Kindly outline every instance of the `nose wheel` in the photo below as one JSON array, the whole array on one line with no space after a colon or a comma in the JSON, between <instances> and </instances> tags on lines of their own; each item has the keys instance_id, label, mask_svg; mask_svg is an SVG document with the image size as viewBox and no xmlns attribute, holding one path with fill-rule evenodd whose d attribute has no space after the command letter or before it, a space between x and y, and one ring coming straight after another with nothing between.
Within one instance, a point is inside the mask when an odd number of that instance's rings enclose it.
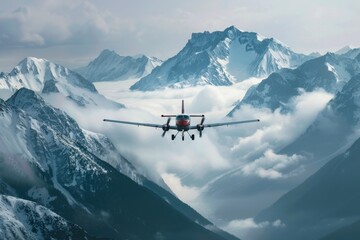
<instances>
[{"instance_id":1,"label":"nose wheel","mask_svg":"<svg viewBox=\"0 0 360 240\"><path fill-rule=\"evenodd\" d=\"M182 141L186 140L185 139L185 131L183 131L182 130L181 135ZM186 132L188 133L190 138L192 139L190 140L195 140L195 136L194 134L190 135L191 134L187 131ZM179 132L175 133L177 134L172 134L171 136L171 140L175 140L175 139Z\"/></svg>"}]
</instances>

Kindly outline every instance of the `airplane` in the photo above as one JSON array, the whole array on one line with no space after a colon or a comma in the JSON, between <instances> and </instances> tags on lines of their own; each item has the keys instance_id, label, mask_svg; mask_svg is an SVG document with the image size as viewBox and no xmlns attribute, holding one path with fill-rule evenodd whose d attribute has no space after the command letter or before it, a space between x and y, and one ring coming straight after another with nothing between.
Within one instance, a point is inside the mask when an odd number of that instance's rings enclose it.
<instances>
[{"instance_id":1,"label":"airplane","mask_svg":"<svg viewBox=\"0 0 360 240\"><path fill-rule=\"evenodd\" d=\"M141 126L159 128L163 129L162 137L164 137L167 131L176 129L177 133L170 136L173 141L181 131L182 139L183 142L185 138L185 132L187 132L192 140L195 140L195 134L190 135L189 130L198 130L200 139L202 137L202 133L205 128L212 127L226 126L246 123L259 122L260 120L258 119L241 121L227 122L218 123L204 124L205 119L205 115L201 114L185 114L184 101L182 99L182 105L181 114L176 115L170 114L172 115L161 115L161 117L168 117L166 124L158 124L146 123L134 122L115 120L107 119L103 119L103 121L108 122L125 124ZM190 125L192 117L201 117L200 123L196 125ZM171 118L175 117L176 125L170 125Z\"/></svg>"}]
</instances>

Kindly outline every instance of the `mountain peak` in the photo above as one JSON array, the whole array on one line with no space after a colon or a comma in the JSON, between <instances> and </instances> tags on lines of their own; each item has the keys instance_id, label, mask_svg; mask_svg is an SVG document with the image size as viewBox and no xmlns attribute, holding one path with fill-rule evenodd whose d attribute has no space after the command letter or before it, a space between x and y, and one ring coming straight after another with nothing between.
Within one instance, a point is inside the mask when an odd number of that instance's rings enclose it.
<instances>
[{"instance_id":1,"label":"mountain peak","mask_svg":"<svg viewBox=\"0 0 360 240\"><path fill-rule=\"evenodd\" d=\"M44 59L33 57L26 57L18 63L16 67L14 68L10 74L13 75L14 75L20 72L21 73L26 73L33 72L38 74L39 72L39 68L46 63L50 62L49 61Z\"/></svg>"},{"instance_id":2,"label":"mountain peak","mask_svg":"<svg viewBox=\"0 0 360 240\"><path fill-rule=\"evenodd\" d=\"M36 105L40 103L41 104L45 104L44 100L37 94L33 91L29 89L25 88L22 88L18 90L6 101L9 103L20 108L22 108L25 106Z\"/></svg>"},{"instance_id":3,"label":"mountain peak","mask_svg":"<svg viewBox=\"0 0 360 240\"><path fill-rule=\"evenodd\" d=\"M99 54L98 58L113 56L119 57L121 56L117 54L114 50L105 49Z\"/></svg>"},{"instance_id":4,"label":"mountain peak","mask_svg":"<svg viewBox=\"0 0 360 240\"><path fill-rule=\"evenodd\" d=\"M86 66L75 70L86 78L93 82L100 81L104 81L123 80L143 77L151 72L153 68L154 68L163 62L153 57L148 57L143 54L132 56L122 56L115 52L111 50L106 49L101 52L99 56L97 57Z\"/></svg>"},{"instance_id":5,"label":"mountain peak","mask_svg":"<svg viewBox=\"0 0 360 240\"><path fill-rule=\"evenodd\" d=\"M130 88L132 90L138 90L147 91L165 87L181 88L189 86L204 85L227 86L246 79L250 77L266 77L273 72L277 71L282 68L296 67L310 58L302 54L295 53L279 41L273 38L266 38L254 32L245 32L241 31L234 26L230 26L224 30L211 32L207 31L200 33L193 33L191 37L183 49L175 56L169 59L149 74L141 79Z\"/></svg>"},{"instance_id":6,"label":"mountain peak","mask_svg":"<svg viewBox=\"0 0 360 240\"><path fill-rule=\"evenodd\" d=\"M357 47L355 47L351 45L346 45L348 46L345 46L340 49L336 51L335 50L335 54L342 55L340 54L344 54L356 48Z\"/></svg>"}]
</instances>

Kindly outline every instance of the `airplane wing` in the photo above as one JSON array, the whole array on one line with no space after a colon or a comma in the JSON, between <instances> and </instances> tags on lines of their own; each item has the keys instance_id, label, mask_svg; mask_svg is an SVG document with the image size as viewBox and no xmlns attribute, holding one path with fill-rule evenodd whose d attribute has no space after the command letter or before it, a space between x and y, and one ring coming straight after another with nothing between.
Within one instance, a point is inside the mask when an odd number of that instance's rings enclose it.
<instances>
[{"instance_id":1,"label":"airplane wing","mask_svg":"<svg viewBox=\"0 0 360 240\"><path fill-rule=\"evenodd\" d=\"M259 122L260 120L258 119L253 120L238 121L230 122L215 123L209 124L203 124L203 126L204 128L211 127L228 126L231 125L247 123L255 122ZM191 126L190 129L197 129L197 126Z\"/></svg>"},{"instance_id":2,"label":"airplane wing","mask_svg":"<svg viewBox=\"0 0 360 240\"><path fill-rule=\"evenodd\" d=\"M108 122L118 123L125 124L140 126L152 127L157 128L161 128L165 125L161 124L155 124L145 123L135 122L123 121L117 120L103 119L103 121ZM169 126L170 129L177 129L176 126Z\"/></svg>"}]
</instances>

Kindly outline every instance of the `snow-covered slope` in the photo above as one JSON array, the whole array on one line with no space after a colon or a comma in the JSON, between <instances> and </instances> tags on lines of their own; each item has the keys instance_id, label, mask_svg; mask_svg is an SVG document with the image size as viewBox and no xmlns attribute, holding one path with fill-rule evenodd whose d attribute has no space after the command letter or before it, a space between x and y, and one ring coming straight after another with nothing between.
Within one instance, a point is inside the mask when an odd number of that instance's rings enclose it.
<instances>
[{"instance_id":1,"label":"snow-covered slope","mask_svg":"<svg viewBox=\"0 0 360 240\"><path fill-rule=\"evenodd\" d=\"M42 159L39 163L42 169L46 169L47 162L46 145L52 140L56 142L57 135L62 134L66 141L70 143L79 144L92 154L107 162L124 174L130 177L135 181L140 183L141 175L137 173L135 169L117 150L109 139L101 134L90 132L82 129L78 126L77 122L64 112L48 105L41 97L33 91L25 88L16 91L12 97L8 99L6 103L19 109L26 112L27 116L22 117L22 112L13 112L9 114L2 114L3 123L0 127L2 133L1 146L2 144L1 152L10 154L16 152L31 159L36 158ZM21 128L19 130L16 124L33 129L29 132ZM20 150L25 146L31 149L30 151ZM40 153L38 149L43 149Z\"/></svg>"},{"instance_id":2,"label":"snow-covered slope","mask_svg":"<svg viewBox=\"0 0 360 240\"><path fill-rule=\"evenodd\" d=\"M177 88L189 86L210 84L211 85L230 85L237 81L241 81L250 77L264 77L284 67L295 67L311 57L295 53L278 41L272 38L266 39L255 33L251 32L243 32L232 26L222 31L198 33L193 33L191 38L183 49L175 56L167 60L159 67L154 69L152 73L142 79L131 87L132 90L137 90L148 91L166 87L172 87Z\"/></svg>"},{"instance_id":3,"label":"snow-covered slope","mask_svg":"<svg viewBox=\"0 0 360 240\"><path fill-rule=\"evenodd\" d=\"M120 108L124 106L107 99L98 93L94 85L79 74L72 71L60 65L51 62L47 60L31 57L23 59L9 74L2 73L0 76L0 89L6 89L13 92L23 87L30 89L37 92L41 92L47 94L61 95L67 100L75 103L80 106L100 106L104 108Z\"/></svg>"},{"instance_id":4,"label":"snow-covered slope","mask_svg":"<svg viewBox=\"0 0 360 240\"><path fill-rule=\"evenodd\" d=\"M264 228L263 238L258 239L302 239L315 240L320 238L325 235L330 233L339 228L350 224L360 219L360 196L359 192L360 186L360 173L359 175L360 163L359 159L360 153L360 139L358 139L350 148L330 161L317 172L303 183L282 197L270 207L259 214L256 221L273 221L280 218L286 227L269 230Z\"/></svg>"},{"instance_id":5,"label":"snow-covered slope","mask_svg":"<svg viewBox=\"0 0 360 240\"><path fill-rule=\"evenodd\" d=\"M29 201L9 196L1 195L0 193L0 239L34 240L49 239L94 239L96 238L91 237L83 230L78 226L70 223L60 216L48 209L36 203Z\"/></svg>"},{"instance_id":6,"label":"snow-covered slope","mask_svg":"<svg viewBox=\"0 0 360 240\"><path fill-rule=\"evenodd\" d=\"M276 73L274 73L257 85L250 88L242 100L228 115L231 115L244 104L249 104L254 107L265 107L273 110L280 107L287 108L286 105L291 98L297 96L303 91L310 92L315 90L321 88L330 93L335 93L340 90L350 79L353 76L360 73L360 62L353 59L329 53L316 59L309 60L295 69L283 69Z\"/></svg>"},{"instance_id":7,"label":"snow-covered slope","mask_svg":"<svg viewBox=\"0 0 360 240\"><path fill-rule=\"evenodd\" d=\"M116 152L112 151L113 146L101 136L81 130L76 122L65 113L46 104L40 96L28 89L22 88L6 101L0 100L0 193L10 195L37 202L84 229L92 236L99 236L117 239L155 239L160 236L166 239L225 239L209 231L181 213L166 201L141 184L151 182L136 172L132 166ZM111 163L116 169L107 163Z\"/></svg>"},{"instance_id":8,"label":"snow-covered slope","mask_svg":"<svg viewBox=\"0 0 360 240\"><path fill-rule=\"evenodd\" d=\"M93 82L102 81L124 80L144 77L150 73L154 68L162 64L162 61L154 57L148 57L144 55L134 56L119 56L116 52L108 50L103 50L97 58L92 61L86 66L75 70L87 79Z\"/></svg>"}]
</instances>

